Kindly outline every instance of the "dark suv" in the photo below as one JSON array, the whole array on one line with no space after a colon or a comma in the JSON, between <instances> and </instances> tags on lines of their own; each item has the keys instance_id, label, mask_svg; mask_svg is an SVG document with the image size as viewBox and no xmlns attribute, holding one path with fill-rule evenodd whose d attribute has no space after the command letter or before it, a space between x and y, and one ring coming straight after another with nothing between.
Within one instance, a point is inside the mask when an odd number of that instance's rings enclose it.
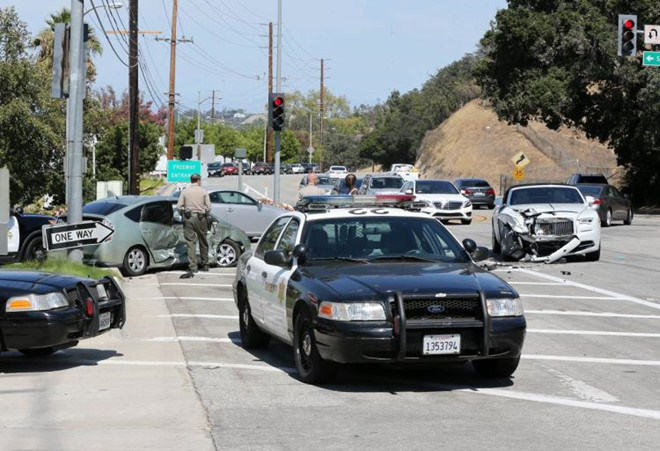
<instances>
[{"instance_id":1,"label":"dark suv","mask_svg":"<svg viewBox=\"0 0 660 451\"><path fill-rule=\"evenodd\" d=\"M458 179L453 182L463 196L467 197L472 203L474 207L485 206L490 209L493 209L495 204L495 191L486 180L473 178L467 178L463 179Z\"/></svg>"},{"instance_id":2,"label":"dark suv","mask_svg":"<svg viewBox=\"0 0 660 451\"><path fill-rule=\"evenodd\" d=\"M573 185L588 183L589 184L610 184L604 174L585 174L577 173L570 175L566 183L566 184Z\"/></svg>"}]
</instances>

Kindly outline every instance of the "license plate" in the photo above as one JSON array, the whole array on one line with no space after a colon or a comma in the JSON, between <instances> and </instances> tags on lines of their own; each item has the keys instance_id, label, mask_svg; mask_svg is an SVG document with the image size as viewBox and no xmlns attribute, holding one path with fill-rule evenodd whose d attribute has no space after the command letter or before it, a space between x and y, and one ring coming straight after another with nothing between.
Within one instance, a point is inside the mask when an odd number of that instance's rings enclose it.
<instances>
[{"instance_id":1,"label":"license plate","mask_svg":"<svg viewBox=\"0 0 660 451\"><path fill-rule=\"evenodd\" d=\"M475 192L474 195L476 197L481 197L485 196L485 193L481 192Z\"/></svg>"},{"instance_id":2,"label":"license plate","mask_svg":"<svg viewBox=\"0 0 660 451\"><path fill-rule=\"evenodd\" d=\"M112 316L111 312L104 312L99 315L99 330L104 330L109 328L111 324Z\"/></svg>"},{"instance_id":3,"label":"license plate","mask_svg":"<svg viewBox=\"0 0 660 451\"><path fill-rule=\"evenodd\" d=\"M460 344L461 336L457 334L455 335L425 335L423 339L423 355L454 354L460 354Z\"/></svg>"}]
</instances>

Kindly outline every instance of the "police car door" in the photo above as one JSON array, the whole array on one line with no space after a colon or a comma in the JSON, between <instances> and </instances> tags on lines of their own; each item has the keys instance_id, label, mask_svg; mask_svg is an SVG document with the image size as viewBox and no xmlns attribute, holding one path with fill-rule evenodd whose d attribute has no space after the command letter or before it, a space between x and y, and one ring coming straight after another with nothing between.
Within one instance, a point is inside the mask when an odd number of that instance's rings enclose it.
<instances>
[{"instance_id":1,"label":"police car door","mask_svg":"<svg viewBox=\"0 0 660 451\"><path fill-rule=\"evenodd\" d=\"M286 297L288 281L295 267L285 268L278 266L270 265L262 261L264 265L264 270L266 274L265 289L263 303L265 326L274 334L286 341L290 340L287 330L286 305ZM298 239L300 228L300 222L298 218L292 217L286 226L274 250L283 250L290 255Z\"/></svg>"},{"instance_id":2,"label":"police car door","mask_svg":"<svg viewBox=\"0 0 660 451\"><path fill-rule=\"evenodd\" d=\"M12 215L9 218L7 237L8 251L9 254L16 253L19 251L20 243L20 229L18 221L16 216Z\"/></svg>"},{"instance_id":3,"label":"police car door","mask_svg":"<svg viewBox=\"0 0 660 451\"><path fill-rule=\"evenodd\" d=\"M264 324L264 315L263 302L267 279L266 266L267 266L263 260L265 252L274 249L284 228L290 220L290 216L284 216L279 218L266 230L259 242L252 257L247 262L245 271L248 299L253 318L261 327L267 328Z\"/></svg>"}]
</instances>

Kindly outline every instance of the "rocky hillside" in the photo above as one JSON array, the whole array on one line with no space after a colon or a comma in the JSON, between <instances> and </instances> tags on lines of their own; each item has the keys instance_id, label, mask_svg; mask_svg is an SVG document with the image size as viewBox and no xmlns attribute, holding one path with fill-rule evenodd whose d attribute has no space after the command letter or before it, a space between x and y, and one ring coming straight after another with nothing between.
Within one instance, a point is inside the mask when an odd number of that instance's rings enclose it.
<instances>
[{"instance_id":1,"label":"rocky hillside","mask_svg":"<svg viewBox=\"0 0 660 451\"><path fill-rule=\"evenodd\" d=\"M511 158L522 150L531 162L525 169L525 182L564 182L569 175L576 172L603 173L610 177L614 184L618 184L619 173L614 152L603 145L589 139L581 132L572 129L550 130L540 123L531 123L527 128L508 124L498 120L497 116L480 100L474 100L453 114L435 130L428 132L423 140L416 165L425 178L446 178L452 180L459 177L474 177L485 178L499 191L513 183L512 176L514 168Z\"/></svg>"}]
</instances>

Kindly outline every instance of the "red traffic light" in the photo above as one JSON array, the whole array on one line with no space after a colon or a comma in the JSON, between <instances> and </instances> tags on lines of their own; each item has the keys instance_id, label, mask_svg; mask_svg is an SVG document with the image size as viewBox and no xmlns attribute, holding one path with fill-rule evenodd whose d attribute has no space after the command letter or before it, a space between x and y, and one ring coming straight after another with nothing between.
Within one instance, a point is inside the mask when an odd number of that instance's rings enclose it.
<instances>
[{"instance_id":1,"label":"red traffic light","mask_svg":"<svg viewBox=\"0 0 660 451\"><path fill-rule=\"evenodd\" d=\"M279 107L280 106L284 103L284 99L281 97L275 97L273 100L273 104L275 107Z\"/></svg>"},{"instance_id":2,"label":"red traffic light","mask_svg":"<svg viewBox=\"0 0 660 451\"><path fill-rule=\"evenodd\" d=\"M624 21L624 27L628 29L632 29L635 25L635 23L633 20L629 19L628 19Z\"/></svg>"}]
</instances>

